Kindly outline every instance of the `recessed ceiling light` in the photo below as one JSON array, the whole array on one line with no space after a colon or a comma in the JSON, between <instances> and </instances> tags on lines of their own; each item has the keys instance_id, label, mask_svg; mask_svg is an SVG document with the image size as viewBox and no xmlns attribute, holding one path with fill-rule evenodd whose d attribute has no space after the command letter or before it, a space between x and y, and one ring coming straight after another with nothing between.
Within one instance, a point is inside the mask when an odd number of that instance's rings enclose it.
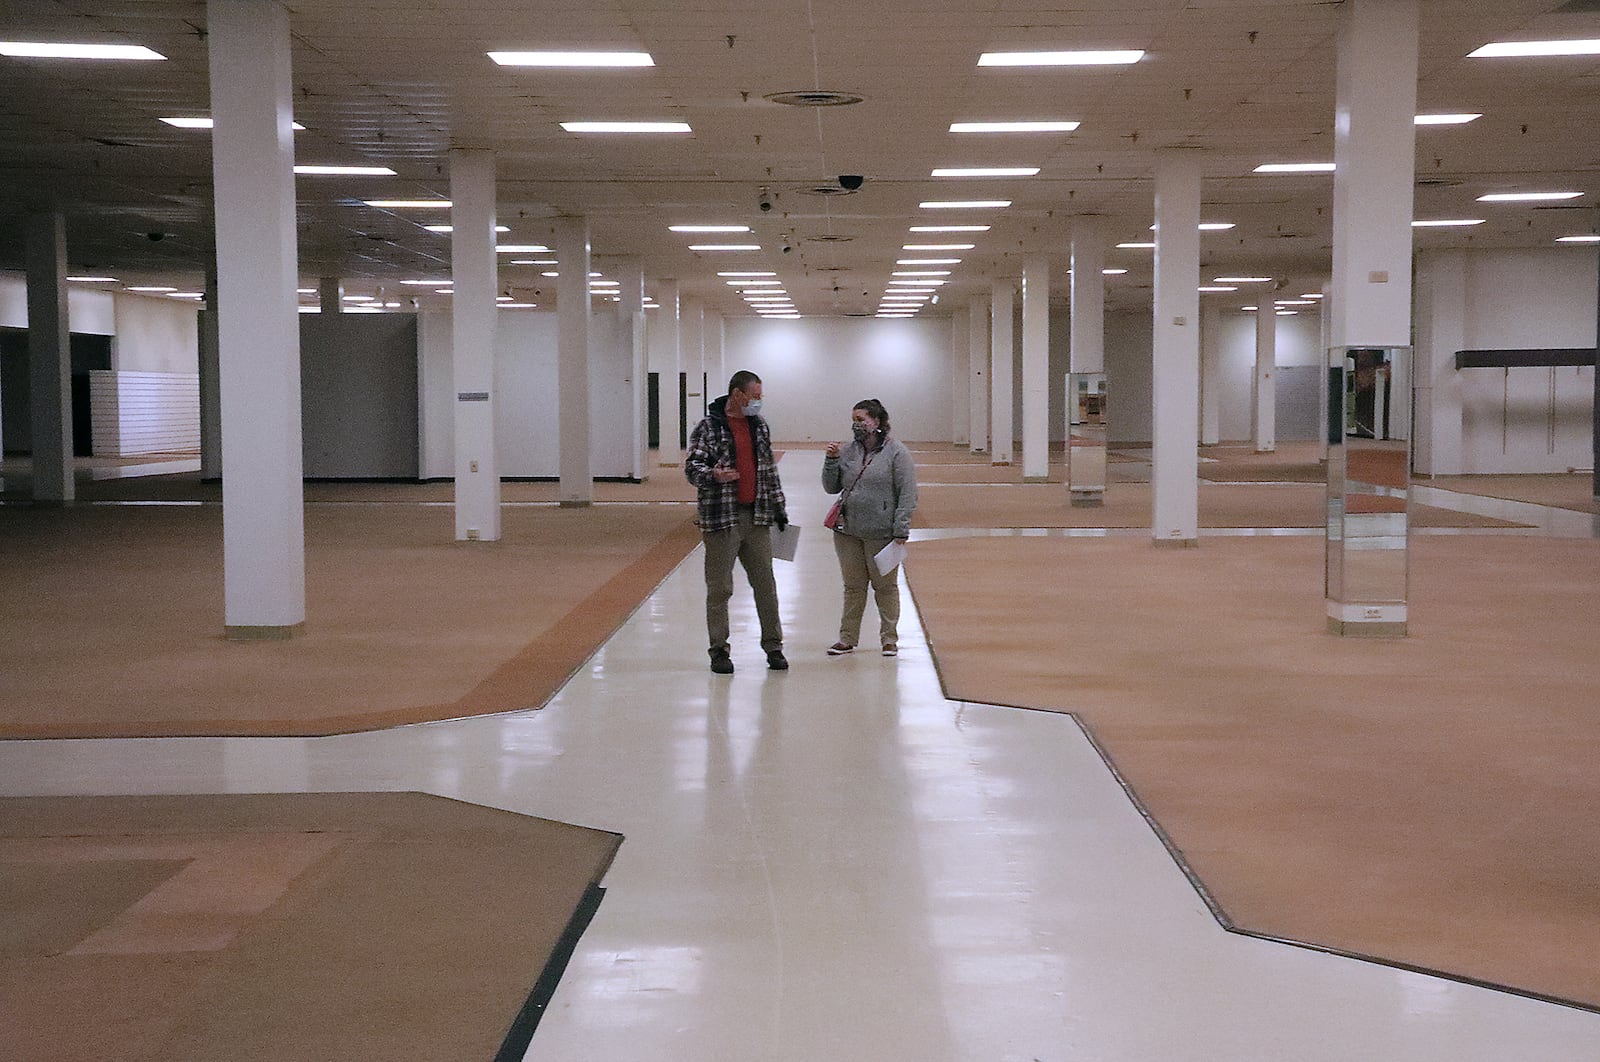
<instances>
[{"instance_id":1,"label":"recessed ceiling light","mask_svg":"<svg viewBox=\"0 0 1600 1062\"><path fill-rule=\"evenodd\" d=\"M922 233L982 232L991 230L990 225L923 225L919 226L913 225L908 231Z\"/></svg>"},{"instance_id":2,"label":"recessed ceiling light","mask_svg":"<svg viewBox=\"0 0 1600 1062\"><path fill-rule=\"evenodd\" d=\"M1290 310L1276 310L1276 316L1285 317L1298 315L1298 311Z\"/></svg>"},{"instance_id":3,"label":"recessed ceiling light","mask_svg":"<svg viewBox=\"0 0 1600 1062\"><path fill-rule=\"evenodd\" d=\"M610 288L616 288L620 289L620 281L612 280L590 280L590 288L599 288L603 289Z\"/></svg>"},{"instance_id":4,"label":"recessed ceiling light","mask_svg":"<svg viewBox=\"0 0 1600 1062\"><path fill-rule=\"evenodd\" d=\"M1199 231L1225 231L1236 227L1236 223L1220 222L1202 222L1197 225ZM1150 227L1150 231L1155 231L1156 227L1153 223Z\"/></svg>"},{"instance_id":5,"label":"recessed ceiling light","mask_svg":"<svg viewBox=\"0 0 1600 1062\"><path fill-rule=\"evenodd\" d=\"M756 244L696 244L688 246L691 251L711 252L730 251L760 251L760 246Z\"/></svg>"},{"instance_id":6,"label":"recessed ceiling light","mask_svg":"<svg viewBox=\"0 0 1600 1062\"><path fill-rule=\"evenodd\" d=\"M341 301L352 302L369 302L376 301L375 296L365 295L343 295Z\"/></svg>"},{"instance_id":7,"label":"recessed ceiling light","mask_svg":"<svg viewBox=\"0 0 1600 1062\"><path fill-rule=\"evenodd\" d=\"M168 286L134 286L127 289L132 292L147 293L169 293L177 290L176 288ZM305 290L313 291L316 289L306 289Z\"/></svg>"},{"instance_id":8,"label":"recessed ceiling light","mask_svg":"<svg viewBox=\"0 0 1600 1062\"><path fill-rule=\"evenodd\" d=\"M203 292L189 292L175 291L167 293L167 297L186 299L199 299L204 298Z\"/></svg>"},{"instance_id":9,"label":"recessed ceiling light","mask_svg":"<svg viewBox=\"0 0 1600 1062\"><path fill-rule=\"evenodd\" d=\"M454 226L447 224L424 225L423 227L428 231L436 233L451 233ZM509 226L496 225L493 230L499 233L510 232Z\"/></svg>"},{"instance_id":10,"label":"recessed ceiling light","mask_svg":"<svg viewBox=\"0 0 1600 1062\"><path fill-rule=\"evenodd\" d=\"M1115 246L1120 249L1155 249L1155 242L1125 242L1119 243Z\"/></svg>"},{"instance_id":11,"label":"recessed ceiling light","mask_svg":"<svg viewBox=\"0 0 1600 1062\"><path fill-rule=\"evenodd\" d=\"M726 233L751 232L750 227L743 225L669 225L669 231L684 233Z\"/></svg>"},{"instance_id":12,"label":"recessed ceiling light","mask_svg":"<svg viewBox=\"0 0 1600 1062\"><path fill-rule=\"evenodd\" d=\"M1066 51L988 52L980 54L978 66L1073 66L1096 65L1124 65L1138 62L1145 54L1144 50L1072 50Z\"/></svg>"},{"instance_id":13,"label":"recessed ceiling light","mask_svg":"<svg viewBox=\"0 0 1600 1062\"><path fill-rule=\"evenodd\" d=\"M0 55L21 58L48 58L143 61L165 60L167 57L144 46L132 45L40 42L0 42Z\"/></svg>"},{"instance_id":14,"label":"recessed ceiling light","mask_svg":"<svg viewBox=\"0 0 1600 1062\"><path fill-rule=\"evenodd\" d=\"M1316 305L1315 300L1303 299L1281 299L1279 300L1274 300L1274 305L1279 307L1288 306L1309 306Z\"/></svg>"},{"instance_id":15,"label":"recessed ceiling light","mask_svg":"<svg viewBox=\"0 0 1600 1062\"><path fill-rule=\"evenodd\" d=\"M555 278L559 277L559 271L547 271L541 273L541 276L549 278Z\"/></svg>"},{"instance_id":16,"label":"recessed ceiling light","mask_svg":"<svg viewBox=\"0 0 1600 1062\"><path fill-rule=\"evenodd\" d=\"M951 275L951 270L917 270L915 271L893 271L891 275L895 277L945 277Z\"/></svg>"},{"instance_id":17,"label":"recessed ceiling light","mask_svg":"<svg viewBox=\"0 0 1600 1062\"><path fill-rule=\"evenodd\" d=\"M1213 278L1213 283L1218 284L1268 283L1272 282L1273 278L1269 277L1261 277L1239 276L1237 277L1227 276Z\"/></svg>"},{"instance_id":18,"label":"recessed ceiling light","mask_svg":"<svg viewBox=\"0 0 1600 1062\"><path fill-rule=\"evenodd\" d=\"M297 307L298 313L305 314L313 314L320 313L320 306L316 305L302 305Z\"/></svg>"},{"instance_id":19,"label":"recessed ceiling light","mask_svg":"<svg viewBox=\"0 0 1600 1062\"><path fill-rule=\"evenodd\" d=\"M503 254L538 254L551 253L551 249L547 246L535 244L502 244L495 247L496 252Z\"/></svg>"},{"instance_id":20,"label":"recessed ceiling light","mask_svg":"<svg viewBox=\"0 0 1600 1062\"><path fill-rule=\"evenodd\" d=\"M1562 192L1490 193L1477 197L1477 201L1484 202L1513 202L1566 200L1581 197L1582 192Z\"/></svg>"},{"instance_id":21,"label":"recessed ceiling light","mask_svg":"<svg viewBox=\"0 0 1600 1062\"><path fill-rule=\"evenodd\" d=\"M896 264L904 266L939 265L951 265L960 264L962 260L958 258L904 258L896 260Z\"/></svg>"},{"instance_id":22,"label":"recessed ceiling light","mask_svg":"<svg viewBox=\"0 0 1600 1062\"><path fill-rule=\"evenodd\" d=\"M443 295L453 295L453 288L435 288L435 293Z\"/></svg>"},{"instance_id":23,"label":"recessed ceiling light","mask_svg":"<svg viewBox=\"0 0 1600 1062\"><path fill-rule=\"evenodd\" d=\"M105 276L94 276L85 275L81 276L69 276L65 279L70 282L89 283L112 283L117 282L117 278Z\"/></svg>"},{"instance_id":24,"label":"recessed ceiling light","mask_svg":"<svg viewBox=\"0 0 1600 1062\"><path fill-rule=\"evenodd\" d=\"M494 297L496 302L508 302L515 301L513 297L509 295L502 295Z\"/></svg>"},{"instance_id":25,"label":"recessed ceiling light","mask_svg":"<svg viewBox=\"0 0 1600 1062\"><path fill-rule=\"evenodd\" d=\"M720 271L716 274L721 277L776 277L775 271Z\"/></svg>"},{"instance_id":26,"label":"recessed ceiling light","mask_svg":"<svg viewBox=\"0 0 1600 1062\"><path fill-rule=\"evenodd\" d=\"M969 243L952 243L950 244L906 244L902 246L902 250L909 251L935 251L972 250L976 245Z\"/></svg>"},{"instance_id":27,"label":"recessed ceiling light","mask_svg":"<svg viewBox=\"0 0 1600 1062\"><path fill-rule=\"evenodd\" d=\"M384 166L369 166L306 164L298 164L293 167L295 173L303 175L396 176L394 169Z\"/></svg>"},{"instance_id":28,"label":"recessed ceiling light","mask_svg":"<svg viewBox=\"0 0 1600 1062\"><path fill-rule=\"evenodd\" d=\"M499 303L498 309L513 309L536 308L537 304L533 303L514 302Z\"/></svg>"},{"instance_id":29,"label":"recessed ceiling light","mask_svg":"<svg viewBox=\"0 0 1600 1062\"><path fill-rule=\"evenodd\" d=\"M307 287L308 288L297 288L296 290L298 294L316 294L319 289ZM176 290L174 289L168 288L160 290ZM138 289L129 289L133 291Z\"/></svg>"},{"instance_id":30,"label":"recessed ceiling light","mask_svg":"<svg viewBox=\"0 0 1600 1062\"><path fill-rule=\"evenodd\" d=\"M1411 227L1465 227L1483 224L1485 219L1429 219L1427 220L1412 220Z\"/></svg>"},{"instance_id":31,"label":"recessed ceiling light","mask_svg":"<svg viewBox=\"0 0 1600 1062\"><path fill-rule=\"evenodd\" d=\"M890 290L924 290L943 286L949 282L942 279L914 280L891 279L888 283Z\"/></svg>"},{"instance_id":32,"label":"recessed ceiling light","mask_svg":"<svg viewBox=\"0 0 1600 1062\"><path fill-rule=\"evenodd\" d=\"M584 68L654 67L653 59L649 53L620 51L488 51L487 56L498 65L511 66Z\"/></svg>"},{"instance_id":33,"label":"recessed ceiling light","mask_svg":"<svg viewBox=\"0 0 1600 1062\"><path fill-rule=\"evenodd\" d=\"M1299 298L1313 300L1313 301L1323 299L1324 297L1322 293L1318 292L1316 293L1308 293L1300 295Z\"/></svg>"},{"instance_id":34,"label":"recessed ceiling light","mask_svg":"<svg viewBox=\"0 0 1600 1062\"><path fill-rule=\"evenodd\" d=\"M368 207L392 209L450 209L453 205L451 201L447 199L404 200L396 199L363 200Z\"/></svg>"},{"instance_id":35,"label":"recessed ceiling light","mask_svg":"<svg viewBox=\"0 0 1600 1062\"><path fill-rule=\"evenodd\" d=\"M981 209L1004 208L1011 206L1011 200L990 200L988 201L925 201L918 204L920 209Z\"/></svg>"},{"instance_id":36,"label":"recessed ceiling light","mask_svg":"<svg viewBox=\"0 0 1600 1062\"><path fill-rule=\"evenodd\" d=\"M1100 272L1104 275L1120 275L1125 274L1129 271L1124 268L1103 268Z\"/></svg>"},{"instance_id":37,"label":"recessed ceiling light","mask_svg":"<svg viewBox=\"0 0 1600 1062\"><path fill-rule=\"evenodd\" d=\"M1436 113L1434 114L1417 114L1414 119L1414 125L1421 126L1459 125L1468 123L1482 117L1482 113Z\"/></svg>"},{"instance_id":38,"label":"recessed ceiling light","mask_svg":"<svg viewBox=\"0 0 1600 1062\"><path fill-rule=\"evenodd\" d=\"M1076 130L1081 124L1077 121L979 121L975 122L955 122L950 125L949 132L956 133L1055 132L1070 132Z\"/></svg>"},{"instance_id":39,"label":"recessed ceiling light","mask_svg":"<svg viewBox=\"0 0 1600 1062\"><path fill-rule=\"evenodd\" d=\"M1257 311L1259 307L1252 305L1245 306L1241 306L1240 309L1244 311L1250 312Z\"/></svg>"},{"instance_id":40,"label":"recessed ceiling light","mask_svg":"<svg viewBox=\"0 0 1600 1062\"><path fill-rule=\"evenodd\" d=\"M400 281L401 285L424 286L438 287L442 285L446 285L452 282L448 279L409 279Z\"/></svg>"},{"instance_id":41,"label":"recessed ceiling light","mask_svg":"<svg viewBox=\"0 0 1600 1062\"><path fill-rule=\"evenodd\" d=\"M1600 54L1600 39L1573 39L1517 42L1498 42L1487 44L1469 53L1468 58L1507 57L1576 56Z\"/></svg>"},{"instance_id":42,"label":"recessed ceiling light","mask_svg":"<svg viewBox=\"0 0 1600 1062\"><path fill-rule=\"evenodd\" d=\"M1198 291L1204 293L1209 293L1230 292L1238 290L1237 286L1227 285L1203 285L1198 287Z\"/></svg>"},{"instance_id":43,"label":"recessed ceiling light","mask_svg":"<svg viewBox=\"0 0 1600 1062\"><path fill-rule=\"evenodd\" d=\"M1040 167L968 167L966 168L934 168L929 176L936 178L949 177L1020 177L1037 175Z\"/></svg>"},{"instance_id":44,"label":"recessed ceiling light","mask_svg":"<svg viewBox=\"0 0 1600 1062\"><path fill-rule=\"evenodd\" d=\"M1331 162L1325 163L1318 163L1269 163L1258 165L1253 172L1260 173L1302 173L1335 172L1336 164Z\"/></svg>"},{"instance_id":45,"label":"recessed ceiling light","mask_svg":"<svg viewBox=\"0 0 1600 1062\"><path fill-rule=\"evenodd\" d=\"M1556 242L1567 243L1600 243L1600 235L1589 234L1587 235L1575 235L1565 236L1557 238Z\"/></svg>"},{"instance_id":46,"label":"recessed ceiling light","mask_svg":"<svg viewBox=\"0 0 1600 1062\"><path fill-rule=\"evenodd\" d=\"M667 133L676 134L693 132L688 123L672 121L570 121L559 123L563 129L571 133Z\"/></svg>"},{"instance_id":47,"label":"recessed ceiling light","mask_svg":"<svg viewBox=\"0 0 1600 1062\"><path fill-rule=\"evenodd\" d=\"M160 117L160 121L178 128L193 129L212 129L214 125L213 118L206 116L176 116L174 117ZM306 128L298 122L291 122L292 128L298 131L302 131Z\"/></svg>"}]
</instances>

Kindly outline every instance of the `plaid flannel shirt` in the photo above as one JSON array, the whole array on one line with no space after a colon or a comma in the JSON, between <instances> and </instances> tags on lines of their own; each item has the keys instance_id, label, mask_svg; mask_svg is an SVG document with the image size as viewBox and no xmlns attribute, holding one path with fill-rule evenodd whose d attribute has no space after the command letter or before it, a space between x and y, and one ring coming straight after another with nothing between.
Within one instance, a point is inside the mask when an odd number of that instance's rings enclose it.
<instances>
[{"instance_id":1,"label":"plaid flannel shirt","mask_svg":"<svg viewBox=\"0 0 1600 1062\"><path fill-rule=\"evenodd\" d=\"M703 532L716 532L737 524L737 482L719 483L712 473L718 465L735 466L734 438L725 414L726 396L713 401L707 416L694 428L684 462L685 477L698 489L698 525ZM771 446L770 429L763 418L751 415L748 419L755 456L757 477L753 521L757 526L788 523L786 504Z\"/></svg>"}]
</instances>

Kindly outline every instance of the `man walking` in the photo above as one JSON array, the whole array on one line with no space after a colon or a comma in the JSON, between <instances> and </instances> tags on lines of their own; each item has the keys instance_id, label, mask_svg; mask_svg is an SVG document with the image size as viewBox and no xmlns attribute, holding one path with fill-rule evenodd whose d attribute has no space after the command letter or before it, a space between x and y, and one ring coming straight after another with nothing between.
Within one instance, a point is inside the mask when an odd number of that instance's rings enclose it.
<instances>
[{"instance_id":1,"label":"man walking","mask_svg":"<svg viewBox=\"0 0 1600 1062\"><path fill-rule=\"evenodd\" d=\"M788 522L785 499L775 464L768 425L760 415L763 383L755 373L740 370L730 379L728 394L713 401L706 416L693 431L684 463L686 479L698 489L698 521L705 547L706 613L711 671L727 675L734 671L729 644L729 603L733 588L733 568L736 557L743 566L754 595L768 667L773 670L787 670L772 562L771 527L785 528Z\"/></svg>"}]
</instances>

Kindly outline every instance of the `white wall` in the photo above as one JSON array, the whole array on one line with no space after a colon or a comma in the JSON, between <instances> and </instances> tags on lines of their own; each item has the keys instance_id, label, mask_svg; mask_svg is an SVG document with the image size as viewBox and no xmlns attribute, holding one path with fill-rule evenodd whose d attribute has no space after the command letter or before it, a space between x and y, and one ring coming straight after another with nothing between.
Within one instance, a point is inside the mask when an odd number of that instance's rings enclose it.
<instances>
[{"instance_id":1,"label":"white wall","mask_svg":"<svg viewBox=\"0 0 1600 1062\"><path fill-rule=\"evenodd\" d=\"M1596 256L1593 247L1539 249L1424 252L1418 256L1416 395L1418 409L1415 469L1422 474L1466 474L1558 472L1592 465L1593 368L1454 369L1456 350L1594 346L1596 327Z\"/></svg>"},{"instance_id":2,"label":"white wall","mask_svg":"<svg viewBox=\"0 0 1600 1062\"><path fill-rule=\"evenodd\" d=\"M199 383L198 373L180 373L93 370L90 374L92 454L116 457L143 454L195 451L200 448Z\"/></svg>"},{"instance_id":3,"label":"white wall","mask_svg":"<svg viewBox=\"0 0 1600 1062\"><path fill-rule=\"evenodd\" d=\"M798 321L731 317L726 320L726 368L729 374L745 368L763 379L765 397L763 415L769 419L775 440L822 441L848 439L851 407L864 398L879 398L889 411L895 435L905 441L946 441L950 435L950 326L947 319L804 318ZM726 380L712 382L713 398L725 392Z\"/></svg>"},{"instance_id":4,"label":"white wall","mask_svg":"<svg viewBox=\"0 0 1600 1062\"><path fill-rule=\"evenodd\" d=\"M556 478L559 474L557 354L557 317L554 312L507 310L499 312L495 356L495 429L500 475L507 478ZM616 313L601 309L591 317L590 348L591 470L596 478L626 478L632 474L630 400L631 351L623 349L622 332ZM451 322L449 312L419 314L422 475L425 479L454 477L453 411L455 398L451 370Z\"/></svg>"},{"instance_id":5,"label":"white wall","mask_svg":"<svg viewBox=\"0 0 1600 1062\"><path fill-rule=\"evenodd\" d=\"M113 293L77 285L69 285L68 296L69 331L83 334L112 335L116 333ZM0 273L0 327L27 328L27 312L25 275L19 272Z\"/></svg>"},{"instance_id":6,"label":"white wall","mask_svg":"<svg viewBox=\"0 0 1600 1062\"><path fill-rule=\"evenodd\" d=\"M1283 440L1314 439L1318 436L1317 375L1321 370L1321 336L1319 308L1309 307L1294 316L1277 317L1275 362L1281 371L1278 375L1276 437ZM1222 312L1218 319L1218 336L1220 373L1219 438L1225 442L1245 442L1252 438L1252 391L1255 359L1256 325L1255 314L1236 310Z\"/></svg>"},{"instance_id":7,"label":"white wall","mask_svg":"<svg viewBox=\"0 0 1600 1062\"><path fill-rule=\"evenodd\" d=\"M115 341L113 347L113 369L125 371L198 374L198 306L191 302L132 294L112 294Z\"/></svg>"}]
</instances>

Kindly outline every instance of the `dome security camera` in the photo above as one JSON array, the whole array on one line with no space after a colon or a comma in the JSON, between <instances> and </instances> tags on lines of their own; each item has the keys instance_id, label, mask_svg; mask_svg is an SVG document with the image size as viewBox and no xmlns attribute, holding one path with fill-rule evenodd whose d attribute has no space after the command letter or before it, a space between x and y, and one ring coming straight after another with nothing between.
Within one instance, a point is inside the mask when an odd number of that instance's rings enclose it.
<instances>
[{"instance_id":1,"label":"dome security camera","mask_svg":"<svg viewBox=\"0 0 1600 1062\"><path fill-rule=\"evenodd\" d=\"M151 231L146 233L146 238L152 242L159 242L164 240L166 233L159 231Z\"/></svg>"},{"instance_id":2,"label":"dome security camera","mask_svg":"<svg viewBox=\"0 0 1600 1062\"><path fill-rule=\"evenodd\" d=\"M861 175L839 175L837 178L838 183L844 190L853 192L858 190L863 186L865 178Z\"/></svg>"},{"instance_id":3,"label":"dome security camera","mask_svg":"<svg viewBox=\"0 0 1600 1062\"><path fill-rule=\"evenodd\" d=\"M769 192L763 189L758 198L758 206L760 211L764 213L770 212L773 207L773 199Z\"/></svg>"}]
</instances>

